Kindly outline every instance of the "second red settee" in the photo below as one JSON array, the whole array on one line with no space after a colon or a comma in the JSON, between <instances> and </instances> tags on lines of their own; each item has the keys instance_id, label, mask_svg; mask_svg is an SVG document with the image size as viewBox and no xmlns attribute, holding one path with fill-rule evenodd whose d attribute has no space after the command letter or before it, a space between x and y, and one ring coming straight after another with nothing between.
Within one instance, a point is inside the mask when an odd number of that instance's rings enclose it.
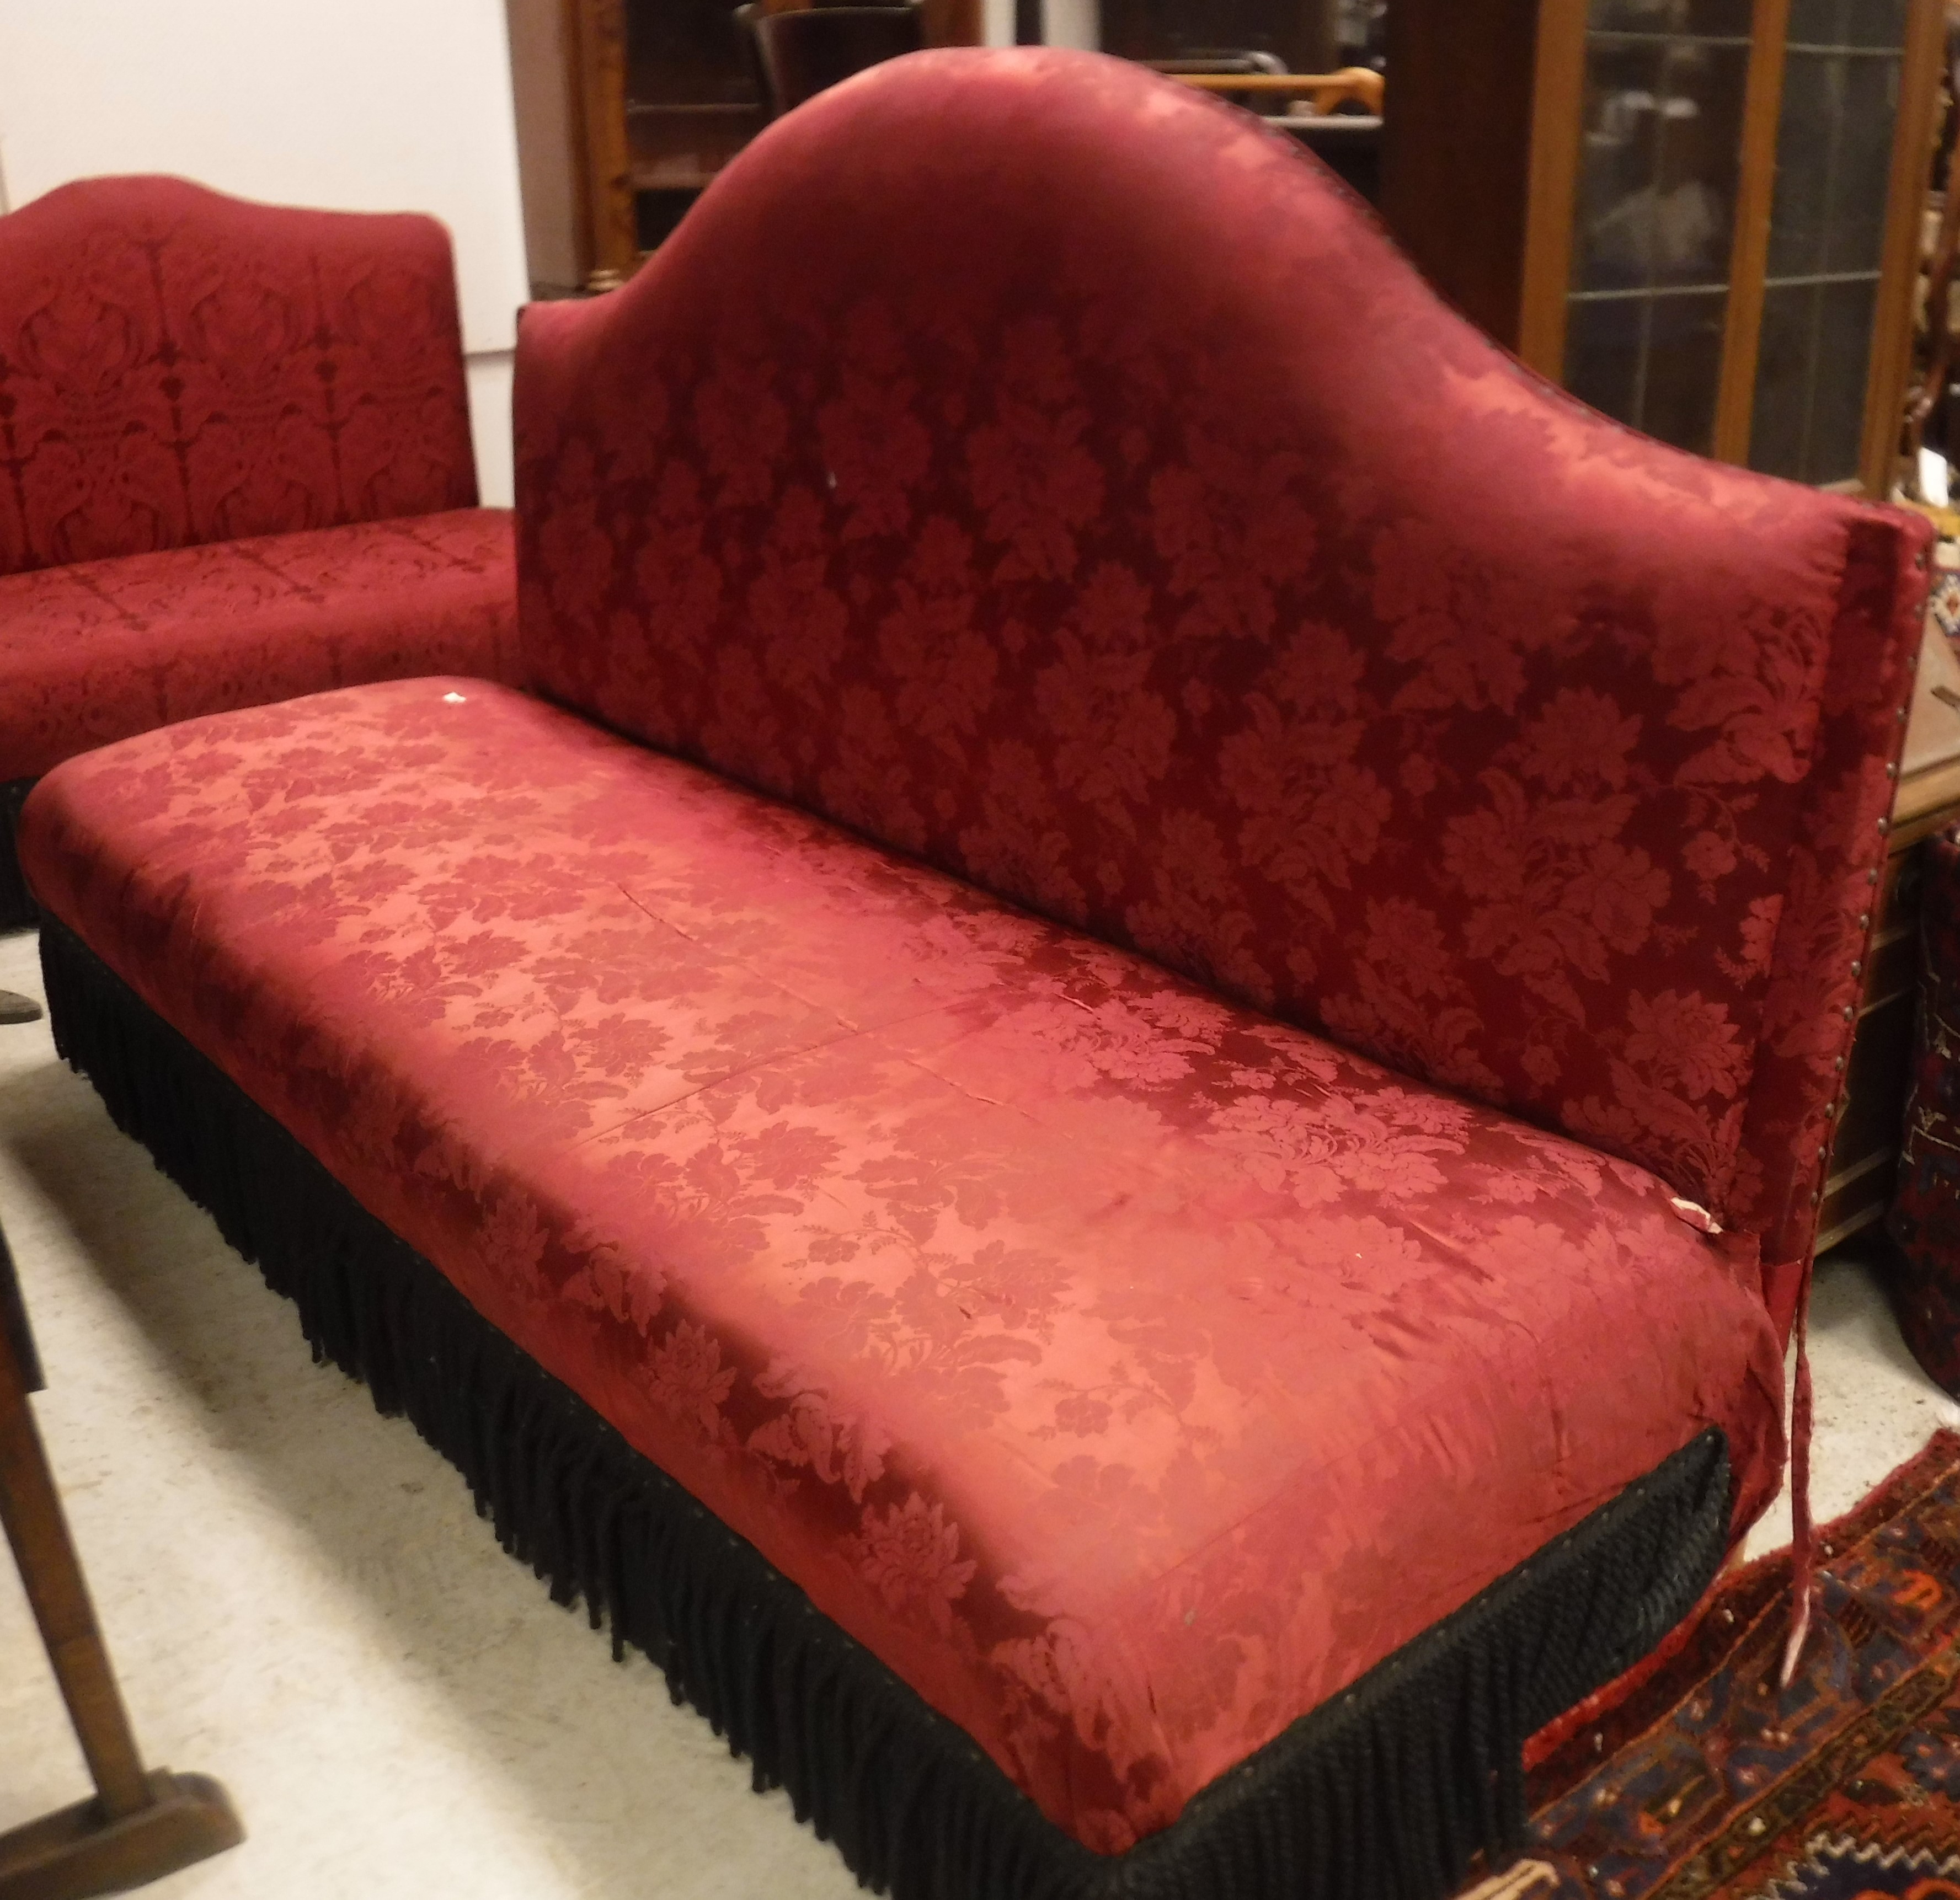
<instances>
[{"instance_id":1,"label":"second red settee","mask_svg":"<svg viewBox=\"0 0 1960 1900\"><path fill-rule=\"evenodd\" d=\"M508 511L479 507L449 239L428 218L324 212L247 203L170 177L117 177L65 185L0 221L0 929L31 920L12 845L18 809L39 775L77 752L183 718L362 682L438 671L514 678L514 583Z\"/></svg>"}]
</instances>

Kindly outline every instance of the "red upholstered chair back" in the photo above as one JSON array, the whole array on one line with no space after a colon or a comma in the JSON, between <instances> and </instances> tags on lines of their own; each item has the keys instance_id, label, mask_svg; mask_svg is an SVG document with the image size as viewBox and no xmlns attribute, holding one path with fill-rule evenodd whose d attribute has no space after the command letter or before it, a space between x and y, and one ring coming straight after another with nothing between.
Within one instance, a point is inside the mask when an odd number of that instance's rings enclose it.
<instances>
[{"instance_id":1,"label":"red upholstered chair back","mask_svg":"<svg viewBox=\"0 0 1960 1900\"><path fill-rule=\"evenodd\" d=\"M326 212L249 204L174 178L93 179L62 186L0 220L0 574L99 558L476 505L476 496L450 247L443 227L425 216Z\"/></svg>"},{"instance_id":2,"label":"red upholstered chair back","mask_svg":"<svg viewBox=\"0 0 1960 1900\"><path fill-rule=\"evenodd\" d=\"M1435 300L1357 202L1278 133L1163 79L1099 56L1030 50L931 52L871 69L788 115L735 162L636 279L609 299L527 313L517 372L521 637L536 685L559 700L1425 1077L1652 1166L1687 1196L1793 1260L1806 1244L1923 593L1924 530L1904 516L1677 454L1599 418L1528 373ZM1176 1060L1173 1025L1150 1060Z\"/></svg>"}]
</instances>

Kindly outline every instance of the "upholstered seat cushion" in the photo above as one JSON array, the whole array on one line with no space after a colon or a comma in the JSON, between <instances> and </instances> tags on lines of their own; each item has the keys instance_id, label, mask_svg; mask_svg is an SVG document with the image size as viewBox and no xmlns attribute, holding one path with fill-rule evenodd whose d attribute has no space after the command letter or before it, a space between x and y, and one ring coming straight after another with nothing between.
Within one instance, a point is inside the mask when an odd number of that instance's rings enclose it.
<instances>
[{"instance_id":1,"label":"upholstered seat cushion","mask_svg":"<svg viewBox=\"0 0 1960 1900\"><path fill-rule=\"evenodd\" d=\"M1728 1435L1742 1517L1761 1509L1779 1465L1780 1361L1749 1249L1699 1230L1653 1175L1385 1070L828 825L504 689L460 679L387 682L170 727L70 761L43 780L23 815L21 853L40 899L525 1350L581 1395L984 1747L1058 1824L1106 1851L1167 1824L1205 1784L1713 1423Z\"/></svg>"},{"instance_id":2,"label":"upholstered seat cushion","mask_svg":"<svg viewBox=\"0 0 1960 1900\"><path fill-rule=\"evenodd\" d=\"M380 678L435 671L515 678L515 586L508 512L475 508L297 532L253 537L0 575L0 782L33 777L73 754L177 720Z\"/></svg>"}]
</instances>

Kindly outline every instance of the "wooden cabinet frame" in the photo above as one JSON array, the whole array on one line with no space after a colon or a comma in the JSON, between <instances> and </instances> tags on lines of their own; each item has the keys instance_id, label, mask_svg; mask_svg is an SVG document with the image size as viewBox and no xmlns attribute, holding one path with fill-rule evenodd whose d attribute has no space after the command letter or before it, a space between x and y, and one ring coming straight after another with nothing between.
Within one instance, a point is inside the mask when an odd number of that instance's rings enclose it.
<instances>
[{"instance_id":1,"label":"wooden cabinet frame","mask_svg":"<svg viewBox=\"0 0 1960 1900\"><path fill-rule=\"evenodd\" d=\"M626 31L624 0L566 0L566 40L573 67L574 135L582 159L584 253L587 259L587 288L599 290L616 287L636 268L639 260L626 116Z\"/></svg>"}]
</instances>

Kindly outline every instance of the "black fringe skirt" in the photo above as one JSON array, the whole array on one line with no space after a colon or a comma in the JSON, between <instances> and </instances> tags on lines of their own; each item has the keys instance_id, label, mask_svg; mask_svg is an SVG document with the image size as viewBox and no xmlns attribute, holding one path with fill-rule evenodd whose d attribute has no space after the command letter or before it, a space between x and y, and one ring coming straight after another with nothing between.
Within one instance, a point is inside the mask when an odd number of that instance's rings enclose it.
<instances>
[{"instance_id":1,"label":"black fringe skirt","mask_svg":"<svg viewBox=\"0 0 1960 1900\"><path fill-rule=\"evenodd\" d=\"M38 780L30 778L0 782L0 934L27 928L34 922L38 913L18 862L15 840L18 818L27 796Z\"/></svg>"}]
</instances>

